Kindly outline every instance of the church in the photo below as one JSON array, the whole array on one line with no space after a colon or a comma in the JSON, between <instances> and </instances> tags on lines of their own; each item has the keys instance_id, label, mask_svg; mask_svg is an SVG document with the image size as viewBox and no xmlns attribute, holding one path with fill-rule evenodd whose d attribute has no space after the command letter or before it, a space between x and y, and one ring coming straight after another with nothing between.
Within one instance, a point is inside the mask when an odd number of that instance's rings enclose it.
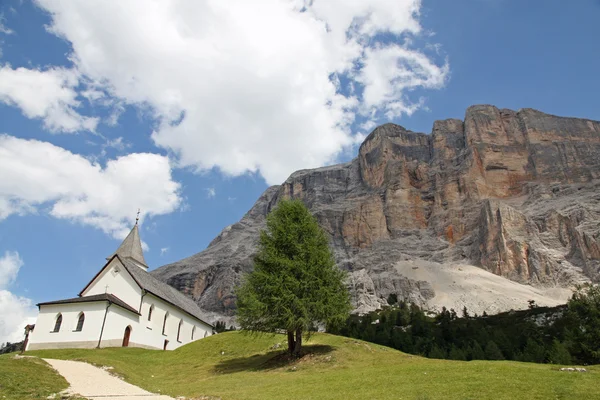
<instances>
[{"instance_id":1,"label":"church","mask_svg":"<svg viewBox=\"0 0 600 400\"><path fill-rule=\"evenodd\" d=\"M196 340L204 338L213 334L213 326L204 319L202 311L193 300L166 283L159 281L147 272L148 267L144 258L137 222L114 254L107 258L107 262L75 298L39 303L39 312L35 326L28 326L24 350L71 348L137 347L151 349L172 350Z\"/></svg>"}]
</instances>

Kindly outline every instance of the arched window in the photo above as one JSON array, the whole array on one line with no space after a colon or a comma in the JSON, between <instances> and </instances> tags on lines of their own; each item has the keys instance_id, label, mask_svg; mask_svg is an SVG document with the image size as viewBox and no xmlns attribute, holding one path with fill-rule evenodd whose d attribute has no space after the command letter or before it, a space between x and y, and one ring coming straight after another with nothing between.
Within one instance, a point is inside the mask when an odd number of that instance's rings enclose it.
<instances>
[{"instance_id":1,"label":"arched window","mask_svg":"<svg viewBox=\"0 0 600 400\"><path fill-rule=\"evenodd\" d=\"M196 329L196 326L193 326L191 335L191 339L193 342L194 338Z\"/></svg>"},{"instance_id":2,"label":"arched window","mask_svg":"<svg viewBox=\"0 0 600 400\"><path fill-rule=\"evenodd\" d=\"M181 341L180 340L181 329L183 325L183 320L180 320L178 327L177 340L177 341Z\"/></svg>"},{"instance_id":3,"label":"arched window","mask_svg":"<svg viewBox=\"0 0 600 400\"><path fill-rule=\"evenodd\" d=\"M152 315L154 309L154 305L151 305L148 313L148 321L151 321Z\"/></svg>"},{"instance_id":4,"label":"arched window","mask_svg":"<svg viewBox=\"0 0 600 400\"><path fill-rule=\"evenodd\" d=\"M82 311L78 316L78 320L77 325L75 331L82 331L85 319L85 315Z\"/></svg>"},{"instance_id":5,"label":"arched window","mask_svg":"<svg viewBox=\"0 0 600 400\"><path fill-rule=\"evenodd\" d=\"M166 326L169 313L167 312L166 311L164 318L162 332L163 335L166 335Z\"/></svg>"},{"instance_id":6,"label":"arched window","mask_svg":"<svg viewBox=\"0 0 600 400\"><path fill-rule=\"evenodd\" d=\"M56 319L54 328L53 332L59 332L62 322L62 314L59 313Z\"/></svg>"}]
</instances>

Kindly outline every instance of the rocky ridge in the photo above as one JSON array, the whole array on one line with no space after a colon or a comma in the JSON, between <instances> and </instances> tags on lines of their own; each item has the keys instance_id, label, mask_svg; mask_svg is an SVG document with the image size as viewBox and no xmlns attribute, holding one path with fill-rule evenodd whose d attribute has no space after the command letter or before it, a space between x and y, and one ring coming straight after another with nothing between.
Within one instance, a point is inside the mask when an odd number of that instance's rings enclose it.
<instances>
[{"instance_id":1,"label":"rocky ridge","mask_svg":"<svg viewBox=\"0 0 600 400\"><path fill-rule=\"evenodd\" d=\"M448 304L456 307L464 305L477 312L527 307L526 298L536 296L539 303L557 304L565 300L569 292L564 290L579 282L600 280L600 122L549 115L532 109L515 111L478 104L467 109L464 121L453 119L434 122L432 134L414 133L392 123L378 127L365 139L356 158L349 163L295 172L281 185L268 188L241 221L226 228L200 253L153 271L154 275L193 297L202 308L224 316L233 315L235 310L234 288L243 273L251 271L259 230L263 228L266 214L283 198L302 198L329 234L339 267L350 272L349 285L357 311L365 312L385 305L389 294L433 308ZM456 265L477 266L478 275L493 274L506 279L507 287L498 289L497 278L482 276L482 286L462 286L454 281L458 290L470 290L474 296L457 293L453 297L447 292L453 283L441 285L419 275L419 267L435 272L438 267L451 282L457 275ZM514 303L498 301L515 293L514 283L525 285L523 295L514 297ZM475 302L479 291L493 293ZM489 290L492 280L497 290Z\"/></svg>"}]
</instances>

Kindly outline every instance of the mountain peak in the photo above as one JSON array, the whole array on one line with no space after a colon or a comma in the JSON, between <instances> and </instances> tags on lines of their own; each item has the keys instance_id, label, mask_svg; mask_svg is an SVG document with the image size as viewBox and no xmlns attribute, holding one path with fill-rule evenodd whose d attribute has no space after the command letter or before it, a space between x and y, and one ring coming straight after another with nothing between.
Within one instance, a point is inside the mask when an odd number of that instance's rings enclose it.
<instances>
[{"instance_id":1,"label":"mountain peak","mask_svg":"<svg viewBox=\"0 0 600 400\"><path fill-rule=\"evenodd\" d=\"M191 294L203 308L225 315L233 315L235 311L234 288L243 273L251 271L259 233L263 229L266 214L283 198L300 198L306 203L330 237L338 266L350 272L349 283L357 312L366 312L385 305L388 295L431 308L442 307L490 313L528 307L524 299L536 291L538 304L553 305L566 300L571 286L579 282L600 280L600 123L583 119L559 117L528 109L515 111L488 105L476 105L466 109L465 120L451 119L435 121L431 135L412 132L396 124L385 124L373 130L360 147L357 158L348 163L293 173L282 185L269 188L245 217L225 231L203 252L153 271L156 276ZM463 275L479 270L477 285ZM460 292L468 286L473 293ZM451 281L462 282L458 287Z\"/></svg>"}]
</instances>

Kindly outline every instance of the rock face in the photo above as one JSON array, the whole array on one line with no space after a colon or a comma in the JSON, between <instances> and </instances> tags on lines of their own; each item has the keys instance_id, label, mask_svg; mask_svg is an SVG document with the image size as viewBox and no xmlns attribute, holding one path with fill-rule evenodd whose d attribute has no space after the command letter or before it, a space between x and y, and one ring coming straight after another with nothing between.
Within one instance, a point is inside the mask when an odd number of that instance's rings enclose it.
<instances>
[{"instance_id":1,"label":"rock face","mask_svg":"<svg viewBox=\"0 0 600 400\"><path fill-rule=\"evenodd\" d=\"M252 271L252 259L260 230L264 227L265 215L283 198L302 198L330 236L339 267L350 272L349 284L357 311L364 312L380 307L391 293L422 305L443 304L444 294L428 281L416 279L411 262L420 261L442 266L463 264L477 267L511 281L541 289L564 288L585 281L600 282L600 122L554 116L530 109L515 111L478 104L467 109L464 121L453 119L435 122L431 135L411 132L398 125L388 124L376 128L361 145L357 158L346 164L295 172L282 185L269 187L241 221L224 229L203 252L153 271L154 275L192 296L202 308L224 315L233 315L235 308L233 289L243 273ZM492 304L487 308L479 302L474 311L503 311ZM514 307L527 307L526 301Z\"/></svg>"}]
</instances>

